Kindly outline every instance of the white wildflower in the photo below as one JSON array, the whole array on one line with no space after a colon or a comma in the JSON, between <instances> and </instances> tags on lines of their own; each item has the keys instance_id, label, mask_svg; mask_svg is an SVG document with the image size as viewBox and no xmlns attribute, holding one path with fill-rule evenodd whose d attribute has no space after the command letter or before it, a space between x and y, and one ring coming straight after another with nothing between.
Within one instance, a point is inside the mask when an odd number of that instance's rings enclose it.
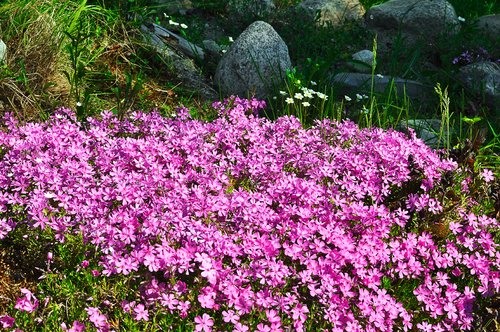
<instances>
[{"instance_id":1,"label":"white wildflower","mask_svg":"<svg viewBox=\"0 0 500 332\"><path fill-rule=\"evenodd\" d=\"M316 93L319 98L325 100L329 99L328 98L328 97L327 95L320 92L318 92Z\"/></svg>"},{"instance_id":2,"label":"white wildflower","mask_svg":"<svg viewBox=\"0 0 500 332\"><path fill-rule=\"evenodd\" d=\"M180 25L181 28L185 29L189 28L188 27L186 24L182 23Z\"/></svg>"},{"instance_id":3,"label":"white wildflower","mask_svg":"<svg viewBox=\"0 0 500 332\"><path fill-rule=\"evenodd\" d=\"M311 92L312 91L304 91L304 97L309 98L313 98L313 96Z\"/></svg>"},{"instance_id":4,"label":"white wildflower","mask_svg":"<svg viewBox=\"0 0 500 332\"><path fill-rule=\"evenodd\" d=\"M461 22L465 22L465 18L461 17L462 16L458 16L458 20Z\"/></svg>"},{"instance_id":5,"label":"white wildflower","mask_svg":"<svg viewBox=\"0 0 500 332\"><path fill-rule=\"evenodd\" d=\"M169 20L168 24L169 23L171 25L175 26L179 26L179 23L176 22L172 20Z\"/></svg>"},{"instance_id":6,"label":"white wildflower","mask_svg":"<svg viewBox=\"0 0 500 332\"><path fill-rule=\"evenodd\" d=\"M381 79L384 77L384 76L380 74L376 74L377 77Z\"/></svg>"},{"instance_id":7,"label":"white wildflower","mask_svg":"<svg viewBox=\"0 0 500 332\"><path fill-rule=\"evenodd\" d=\"M282 96L287 95L287 92L283 91L282 91L281 90L279 91L280 95L284 95Z\"/></svg>"},{"instance_id":8,"label":"white wildflower","mask_svg":"<svg viewBox=\"0 0 500 332\"><path fill-rule=\"evenodd\" d=\"M347 102L348 100L348 102L352 100L348 95L345 95L344 97Z\"/></svg>"},{"instance_id":9,"label":"white wildflower","mask_svg":"<svg viewBox=\"0 0 500 332\"><path fill-rule=\"evenodd\" d=\"M228 36L229 42L234 42L234 41L233 37L229 36L229 38Z\"/></svg>"},{"instance_id":10,"label":"white wildflower","mask_svg":"<svg viewBox=\"0 0 500 332\"><path fill-rule=\"evenodd\" d=\"M306 107L310 106L310 103L308 102L302 102L302 104L305 108Z\"/></svg>"},{"instance_id":11,"label":"white wildflower","mask_svg":"<svg viewBox=\"0 0 500 332\"><path fill-rule=\"evenodd\" d=\"M294 98L301 100L305 97L300 93L295 93Z\"/></svg>"},{"instance_id":12,"label":"white wildflower","mask_svg":"<svg viewBox=\"0 0 500 332\"><path fill-rule=\"evenodd\" d=\"M285 102L288 104L293 104L294 102L293 98L289 97L287 98L286 98Z\"/></svg>"},{"instance_id":13,"label":"white wildflower","mask_svg":"<svg viewBox=\"0 0 500 332\"><path fill-rule=\"evenodd\" d=\"M312 86L316 86L318 84L314 81L310 81L310 82Z\"/></svg>"}]
</instances>

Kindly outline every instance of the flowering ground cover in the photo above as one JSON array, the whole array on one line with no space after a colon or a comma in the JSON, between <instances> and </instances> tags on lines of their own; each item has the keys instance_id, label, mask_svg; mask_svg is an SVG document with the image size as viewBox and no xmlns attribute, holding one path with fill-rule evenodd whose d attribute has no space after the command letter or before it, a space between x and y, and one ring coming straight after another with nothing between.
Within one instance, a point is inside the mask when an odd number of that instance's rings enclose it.
<instances>
[{"instance_id":1,"label":"flowering ground cover","mask_svg":"<svg viewBox=\"0 0 500 332\"><path fill-rule=\"evenodd\" d=\"M188 109L182 108L175 117L165 118L156 113L134 113L127 119L119 120L110 112L103 112L100 118L79 123L71 110L61 109L46 122L19 124L13 116L5 116L0 133L0 240L6 243L20 239L40 243L47 266L36 289L21 289L20 297L0 314L0 326L6 329L83 331L88 330L159 330L166 329L206 331L391 331L402 330L447 331L472 329L479 313L499 294L500 282L499 224L487 203L466 196L474 184L487 188L497 180L489 169L477 174L464 174L453 160L443 158L416 137L390 130L359 128L352 122L318 121L306 131L296 118L287 116L271 121L256 116L263 102L237 98L214 104L220 115L213 123L191 120ZM120 295L97 293L93 285L115 283ZM68 287L69 280L78 280L79 287ZM70 301L61 294L76 298L82 301Z\"/></svg>"}]
</instances>

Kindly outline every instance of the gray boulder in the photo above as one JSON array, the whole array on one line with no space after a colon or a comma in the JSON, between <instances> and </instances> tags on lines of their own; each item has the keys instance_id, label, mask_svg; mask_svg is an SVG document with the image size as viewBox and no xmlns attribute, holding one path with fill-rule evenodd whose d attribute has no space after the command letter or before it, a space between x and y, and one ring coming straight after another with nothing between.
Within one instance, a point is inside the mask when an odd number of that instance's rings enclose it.
<instances>
[{"instance_id":1,"label":"gray boulder","mask_svg":"<svg viewBox=\"0 0 500 332\"><path fill-rule=\"evenodd\" d=\"M500 37L500 14L495 14L497 15L488 15L480 17L477 22L480 29L492 40L497 41Z\"/></svg>"},{"instance_id":2,"label":"gray boulder","mask_svg":"<svg viewBox=\"0 0 500 332\"><path fill-rule=\"evenodd\" d=\"M373 32L382 35L382 40L386 37L395 35L400 32L406 38L408 42L413 43L417 40L423 39L430 43L439 35L449 32L453 33L457 32L460 27L458 17L452 5L448 2L444 0L391 0L387 2L373 7L368 10L365 16L365 21L368 28ZM379 45L387 44L379 42Z\"/></svg>"},{"instance_id":3,"label":"gray boulder","mask_svg":"<svg viewBox=\"0 0 500 332\"><path fill-rule=\"evenodd\" d=\"M270 14L277 8L272 0L231 0L229 3L229 11L234 15L241 17L246 17L250 16L257 17L262 17Z\"/></svg>"},{"instance_id":4,"label":"gray boulder","mask_svg":"<svg viewBox=\"0 0 500 332\"><path fill-rule=\"evenodd\" d=\"M389 89L392 83L397 93L398 97L401 98L406 94L412 101L429 102L429 97L433 94L433 89L417 81L400 78L378 75L373 77L373 89L375 93L383 93ZM371 74L345 72L336 74L330 79L330 83L336 87L339 93L351 96L360 93L370 93L371 89L372 78Z\"/></svg>"},{"instance_id":5,"label":"gray boulder","mask_svg":"<svg viewBox=\"0 0 500 332\"><path fill-rule=\"evenodd\" d=\"M157 2L159 9L166 13L170 15L175 15L179 14L184 15L189 11L193 9L192 1L188 0L157 0Z\"/></svg>"},{"instance_id":6,"label":"gray boulder","mask_svg":"<svg viewBox=\"0 0 500 332\"><path fill-rule=\"evenodd\" d=\"M474 93L482 97L488 106L490 106L495 112L500 113L500 65L493 62L480 62L478 63L473 63L460 68L458 77L465 87Z\"/></svg>"},{"instance_id":7,"label":"gray boulder","mask_svg":"<svg viewBox=\"0 0 500 332\"><path fill-rule=\"evenodd\" d=\"M334 26L338 26L346 20L357 20L362 18L365 12L364 8L358 0L305 0L297 5L297 9L305 11L313 20L319 12L319 19L317 23L322 26L330 24Z\"/></svg>"},{"instance_id":8,"label":"gray boulder","mask_svg":"<svg viewBox=\"0 0 500 332\"><path fill-rule=\"evenodd\" d=\"M271 25L262 21L256 21L249 26L235 41L223 56L218 65L215 74L214 81L215 85L220 87L221 92L226 96L231 95L237 95L241 97L246 97L252 94L259 98L265 98L272 87L283 80L286 74L286 70L292 68L287 46Z\"/></svg>"}]
</instances>

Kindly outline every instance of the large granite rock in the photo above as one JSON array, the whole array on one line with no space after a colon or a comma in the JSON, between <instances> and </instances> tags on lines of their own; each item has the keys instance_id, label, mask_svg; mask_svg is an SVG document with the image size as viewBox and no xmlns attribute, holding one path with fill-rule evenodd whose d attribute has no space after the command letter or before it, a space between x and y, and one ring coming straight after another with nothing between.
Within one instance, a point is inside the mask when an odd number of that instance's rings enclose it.
<instances>
[{"instance_id":1,"label":"large granite rock","mask_svg":"<svg viewBox=\"0 0 500 332\"><path fill-rule=\"evenodd\" d=\"M320 25L326 25L330 24L334 26L337 26L341 24L346 20L357 20L362 18L365 11L364 7L360 4L359 0L305 0L297 5L297 9L305 11L309 16L310 18L314 19L319 13L319 20L316 22Z\"/></svg>"},{"instance_id":2,"label":"large granite rock","mask_svg":"<svg viewBox=\"0 0 500 332\"><path fill-rule=\"evenodd\" d=\"M259 98L266 98L272 86L283 80L287 69L291 69L291 62L288 51L288 47L268 22L256 21L249 26L235 41L221 59L217 67L214 79L215 85L220 87L221 92L226 96L231 95L237 95L241 97L246 97L253 94Z\"/></svg>"},{"instance_id":3,"label":"large granite rock","mask_svg":"<svg viewBox=\"0 0 500 332\"><path fill-rule=\"evenodd\" d=\"M430 44L441 34L457 32L460 27L458 17L452 5L448 2L444 0L391 0L387 2L370 8L365 16L365 21L368 27L372 32L377 33L382 40L386 38L396 36L399 32L409 43L413 43L420 39L423 39ZM385 45L385 42L381 43L379 41L379 45Z\"/></svg>"},{"instance_id":4,"label":"large granite rock","mask_svg":"<svg viewBox=\"0 0 500 332\"><path fill-rule=\"evenodd\" d=\"M500 65L493 62L480 62L478 63L473 63L460 68L459 78L465 87L482 98L486 103L490 107L500 116Z\"/></svg>"}]
</instances>

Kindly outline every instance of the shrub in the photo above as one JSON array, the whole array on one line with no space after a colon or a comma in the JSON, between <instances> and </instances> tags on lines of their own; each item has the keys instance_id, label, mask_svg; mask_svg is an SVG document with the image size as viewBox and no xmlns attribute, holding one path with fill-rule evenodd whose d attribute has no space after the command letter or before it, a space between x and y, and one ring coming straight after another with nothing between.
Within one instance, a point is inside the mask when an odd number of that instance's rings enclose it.
<instances>
[{"instance_id":1,"label":"shrub","mask_svg":"<svg viewBox=\"0 0 500 332\"><path fill-rule=\"evenodd\" d=\"M162 312L182 317L198 330L220 329L242 331L249 327L260 331L281 330L390 331L397 329L471 329L476 304L484 305L500 288L498 240L498 221L485 215L473 199L463 203L454 196L440 195L441 184L461 176L454 161L442 159L419 139L392 130L360 129L352 122L318 121L306 131L295 117L282 117L273 122L256 116L263 102L236 98L213 104L220 117L211 123L192 120L185 107L171 120L156 114L135 113L121 121L110 112L103 112L100 119L89 119L83 126L69 109L61 109L45 123L20 125L9 115L0 134L0 239L10 238L24 225L42 232L49 230L60 243L77 234L98 253L94 261L81 261L81 267L98 264L94 277L130 276L136 290L128 292L126 302L113 304L138 321L147 321L151 312ZM84 307L90 321L85 324L105 331L110 325L109 299L105 305ZM4 324L13 324L8 315L3 317ZM495 181L489 172L486 180Z\"/></svg>"}]
</instances>

